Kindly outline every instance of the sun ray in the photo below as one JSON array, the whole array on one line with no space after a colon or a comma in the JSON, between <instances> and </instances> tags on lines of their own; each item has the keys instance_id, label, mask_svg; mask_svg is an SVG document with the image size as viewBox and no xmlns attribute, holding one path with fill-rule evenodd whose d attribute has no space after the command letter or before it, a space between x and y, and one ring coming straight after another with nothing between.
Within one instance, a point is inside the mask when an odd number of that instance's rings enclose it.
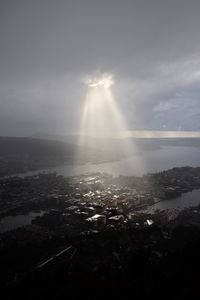
<instances>
[{"instance_id":1,"label":"sun ray","mask_svg":"<svg viewBox=\"0 0 200 300\"><path fill-rule=\"evenodd\" d=\"M114 80L112 74L103 74L98 77L88 78L85 82L88 88L84 104L82 116L80 124L79 139L79 144L85 148L87 153L87 159L94 163L97 157L100 156L100 160L106 156L109 159L124 157L132 154L138 152L138 151L131 139L125 138L124 132L127 132L127 128L126 123L120 110L113 93L112 87L114 84ZM82 160L83 154L79 152L77 155L78 160ZM103 157L101 157L102 153Z\"/></svg>"}]
</instances>

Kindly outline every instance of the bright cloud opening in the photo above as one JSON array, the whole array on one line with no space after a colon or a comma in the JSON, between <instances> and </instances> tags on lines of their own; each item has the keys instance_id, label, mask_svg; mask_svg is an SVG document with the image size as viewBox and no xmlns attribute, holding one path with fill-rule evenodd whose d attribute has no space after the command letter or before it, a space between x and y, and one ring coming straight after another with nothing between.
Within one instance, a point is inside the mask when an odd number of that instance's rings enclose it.
<instances>
[{"instance_id":1,"label":"bright cloud opening","mask_svg":"<svg viewBox=\"0 0 200 300\"><path fill-rule=\"evenodd\" d=\"M100 75L102 76L88 78L86 81L87 86L92 88L103 87L108 88L112 85L114 84L113 76L110 74L105 73L105 74Z\"/></svg>"}]
</instances>

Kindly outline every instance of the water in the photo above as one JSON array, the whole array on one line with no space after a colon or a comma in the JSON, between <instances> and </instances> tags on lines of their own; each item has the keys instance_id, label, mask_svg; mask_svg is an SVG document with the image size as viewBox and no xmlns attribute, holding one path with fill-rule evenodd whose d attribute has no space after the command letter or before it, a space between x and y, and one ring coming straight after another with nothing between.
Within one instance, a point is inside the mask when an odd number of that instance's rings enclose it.
<instances>
[{"instance_id":1,"label":"water","mask_svg":"<svg viewBox=\"0 0 200 300\"><path fill-rule=\"evenodd\" d=\"M175 167L190 166L197 167L195 166L200 166L200 148L188 147L183 147L165 146L161 149L152 151L145 151L140 155L135 155L131 157L123 159L119 161L98 164L72 165L63 165L65 166L44 170L42 172L49 172L56 171L59 175L70 176L98 172L104 172L112 174L116 176L121 174L124 175L130 175L140 176L144 174L158 172ZM169 209L182 209L186 207L198 205L200 202L200 190L195 190L174 199L157 203L151 209L152 213L156 209L164 210ZM37 216L43 214L43 212L37 213L32 212L26 215L11 216L1 219L0 224L0 232L4 232L23 226L31 224L31 221ZM37 171L33 172L28 172L25 174L17 174L23 176L27 176L36 174L41 171Z\"/></svg>"},{"instance_id":2,"label":"water","mask_svg":"<svg viewBox=\"0 0 200 300\"><path fill-rule=\"evenodd\" d=\"M112 174L116 176L121 174L129 176L133 175L136 176L140 176L149 173L153 173L161 171L175 167L190 166L197 167L195 166L200 166L200 148L190 147L163 146L161 149L150 151L145 151L140 155L136 155L116 161L97 164L93 164L89 163L84 165L66 165L59 167L46 170L42 170L45 172L49 172L56 171L59 175L70 176L78 175L82 174L100 172L104 172ZM26 175L33 175L38 173L38 171L33 172L27 172ZM23 174L20 175L24 176Z\"/></svg>"},{"instance_id":3,"label":"water","mask_svg":"<svg viewBox=\"0 0 200 300\"><path fill-rule=\"evenodd\" d=\"M153 205L150 210L147 210L152 213L156 210L165 210L174 209L181 210L187 207L188 207L198 206L200 203L200 189L196 190L194 190L191 192L185 193L178 197L172 199L159 202Z\"/></svg>"},{"instance_id":4,"label":"water","mask_svg":"<svg viewBox=\"0 0 200 300\"><path fill-rule=\"evenodd\" d=\"M32 221L35 217L40 216L44 214L44 211L39 211L41 212L31 212L25 215L8 216L1 219L0 222L0 233L7 232L5 231L10 231L14 229L28 225L30 225Z\"/></svg>"}]
</instances>

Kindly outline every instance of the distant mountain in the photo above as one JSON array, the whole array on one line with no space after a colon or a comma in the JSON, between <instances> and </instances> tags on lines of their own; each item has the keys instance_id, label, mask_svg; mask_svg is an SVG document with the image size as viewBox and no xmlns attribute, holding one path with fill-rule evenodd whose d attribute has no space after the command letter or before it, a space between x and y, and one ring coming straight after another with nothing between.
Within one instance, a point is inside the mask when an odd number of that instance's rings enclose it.
<instances>
[{"instance_id":1,"label":"distant mountain","mask_svg":"<svg viewBox=\"0 0 200 300\"><path fill-rule=\"evenodd\" d=\"M37 133L32 136L31 137L31 138L38 139L47 140L51 140L65 142L75 144L79 143L78 142L79 136L77 135L65 135L67 136L63 135L53 134L41 133Z\"/></svg>"},{"instance_id":2,"label":"distant mountain","mask_svg":"<svg viewBox=\"0 0 200 300\"><path fill-rule=\"evenodd\" d=\"M87 148L81 147L72 144L54 140L47 140L32 138L3 137L0 137L0 176L23 172L28 171L41 169L55 167L59 165L67 164L71 164L75 163L77 153L80 153L77 163L84 162L88 161L89 149Z\"/></svg>"},{"instance_id":3,"label":"distant mountain","mask_svg":"<svg viewBox=\"0 0 200 300\"><path fill-rule=\"evenodd\" d=\"M143 151L151 151L162 148L164 146L175 146L200 147L200 138L143 138L121 139L107 139L88 137L81 137L77 135L68 136L46 135L39 135L36 137L27 138L11 137L0 137L0 176L29 171L54 167L66 164L83 164L88 162L95 163L99 163L119 160L124 157L135 154L142 154Z\"/></svg>"},{"instance_id":4,"label":"distant mountain","mask_svg":"<svg viewBox=\"0 0 200 300\"><path fill-rule=\"evenodd\" d=\"M21 156L25 155L32 156L57 156L61 155L62 156L67 154L68 155L72 155L77 147L77 146L59 141L48 140L32 138L7 137L0 137L0 156L11 156L9 155Z\"/></svg>"},{"instance_id":5,"label":"distant mountain","mask_svg":"<svg viewBox=\"0 0 200 300\"><path fill-rule=\"evenodd\" d=\"M81 164L89 162L95 163L99 163L107 161L117 160L122 156L119 151L112 152L102 148L96 145L85 142L84 145L80 145L53 139L32 138L10 137L0 137L0 176L1 176L35 170L44 169L66 164Z\"/></svg>"},{"instance_id":6,"label":"distant mountain","mask_svg":"<svg viewBox=\"0 0 200 300\"><path fill-rule=\"evenodd\" d=\"M180 146L193 147L200 147L200 138L127 138L123 139L115 138L98 138L87 136L82 137L78 135L70 135L66 136L62 135L38 134L40 135L35 135L39 138L53 140L61 141L77 145L83 147L95 148L103 151L110 152L117 151L119 155L123 153L123 146L127 143L127 147L132 145L132 151L144 151L160 149L163 146L177 146L182 147Z\"/></svg>"},{"instance_id":7,"label":"distant mountain","mask_svg":"<svg viewBox=\"0 0 200 300\"><path fill-rule=\"evenodd\" d=\"M163 138L159 140L161 140L161 144L164 145L173 146L177 146L182 147L180 146L189 147L200 147L200 138L195 138L196 137L192 138Z\"/></svg>"}]
</instances>

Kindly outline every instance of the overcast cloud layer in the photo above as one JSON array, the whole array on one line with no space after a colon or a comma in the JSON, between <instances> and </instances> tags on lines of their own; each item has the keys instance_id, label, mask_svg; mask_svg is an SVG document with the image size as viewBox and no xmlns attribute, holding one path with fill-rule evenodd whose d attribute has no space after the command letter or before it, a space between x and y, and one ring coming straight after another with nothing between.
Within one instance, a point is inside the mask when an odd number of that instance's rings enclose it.
<instances>
[{"instance_id":1,"label":"overcast cloud layer","mask_svg":"<svg viewBox=\"0 0 200 300\"><path fill-rule=\"evenodd\" d=\"M80 117L86 91L83 81L85 77L98 71L114 74L115 82L113 89L116 99L127 122L129 130L200 130L200 1L170 0L166 1L158 0L90 0L32 0L4 1L0 0L0 135L31 135L37 132L44 132L66 134L78 131Z\"/></svg>"}]
</instances>

